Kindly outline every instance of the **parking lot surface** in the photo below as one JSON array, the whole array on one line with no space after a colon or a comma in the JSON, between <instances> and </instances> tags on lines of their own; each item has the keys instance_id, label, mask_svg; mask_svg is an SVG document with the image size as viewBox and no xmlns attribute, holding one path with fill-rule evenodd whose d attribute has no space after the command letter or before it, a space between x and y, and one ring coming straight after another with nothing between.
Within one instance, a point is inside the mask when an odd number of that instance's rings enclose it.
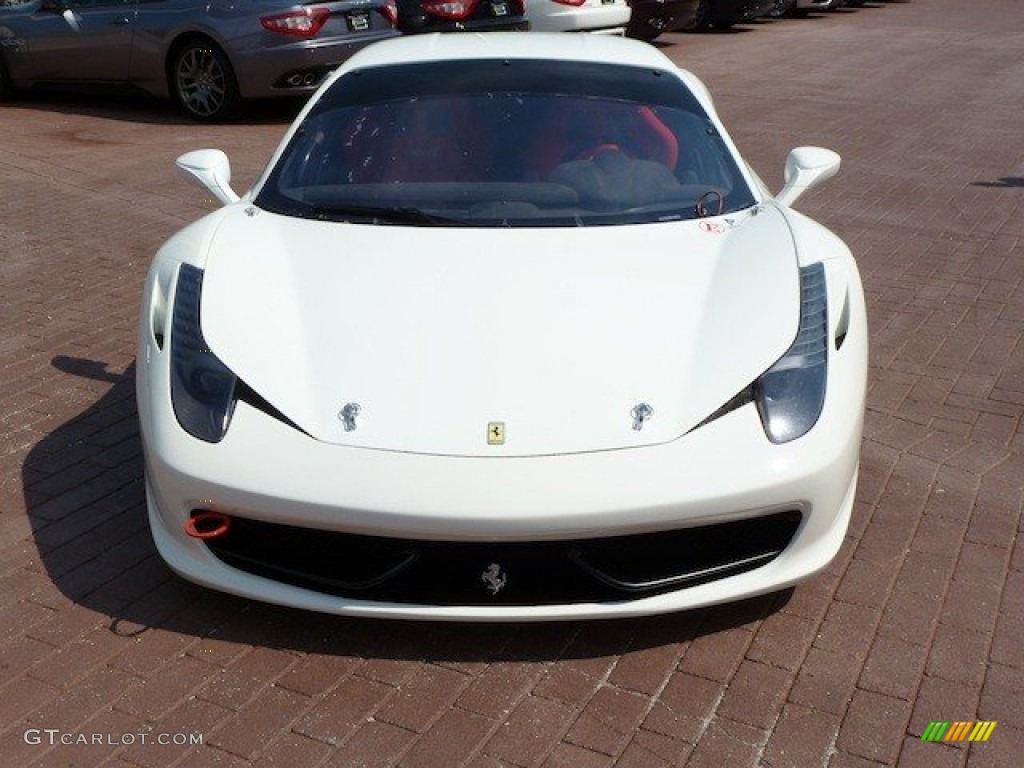
<instances>
[{"instance_id":1,"label":"parking lot surface","mask_svg":"<svg viewBox=\"0 0 1024 768\"><path fill-rule=\"evenodd\" d=\"M1018 0L917 0L870 3L859 10L745 25L725 33L663 36L658 47L706 81L737 143L772 188L779 188L785 152L797 144L825 145L843 154L840 177L797 204L846 239L860 262L869 304L871 367L861 475L853 523L839 556L826 572L786 594L646 620L538 625L469 626L350 620L260 605L191 586L171 574L153 550L145 517L141 456L133 396L134 331L141 287L151 254L167 236L214 205L174 173L172 159L190 149L214 145L229 152L239 188L253 181L294 114L295 105L257 106L231 125L196 126L159 101L91 96L28 96L0 107L0 764L6 766L566 766L730 766L864 768L872 766L1013 766L1024 754L1024 543L1019 532L1024 495L1024 6ZM920 738L932 721L997 721L988 741L931 743Z\"/></svg>"}]
</instances>

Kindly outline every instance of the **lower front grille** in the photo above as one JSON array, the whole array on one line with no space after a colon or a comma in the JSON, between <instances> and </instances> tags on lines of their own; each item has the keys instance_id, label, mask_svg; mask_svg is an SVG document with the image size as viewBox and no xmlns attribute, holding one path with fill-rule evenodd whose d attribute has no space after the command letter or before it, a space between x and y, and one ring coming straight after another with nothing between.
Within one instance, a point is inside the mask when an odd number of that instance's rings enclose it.
<instances>
[{"instance_id":1,"label":"lower front grille","mask_svg":"<svg viewBox=\"0 0 1024 768\"><path fill-rule=\"evenodd\" d=\"M205 543L222 562L242 571L327 594L357 599L428 605L533 605L620 601L669 592L746 572L773 560L788 546L799 526L802 514L793 510L750 519L681 530L571 541L498 543L401 540L310 529L234 517L227 535Z\"/></svg>"}]
</instances>

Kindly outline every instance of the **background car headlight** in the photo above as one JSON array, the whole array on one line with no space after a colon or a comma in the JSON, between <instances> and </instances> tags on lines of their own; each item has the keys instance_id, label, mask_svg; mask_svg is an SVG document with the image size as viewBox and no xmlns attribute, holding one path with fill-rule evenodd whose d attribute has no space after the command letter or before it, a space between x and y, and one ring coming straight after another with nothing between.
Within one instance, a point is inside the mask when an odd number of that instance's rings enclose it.
<instances>
[{"instance_id":1,"label":"background car headlight","mask_svg":"<svg viewBox=\"0 0 1024 768\"><path fill-rule=\"evenodd\" d=\"M793 440L807 433L817 421L823 408L827 375L827 295L823 263L817 263L800 269L801 299L800 323L796 339L791 347L754 385L755 399L766 434L773 443L782 443Z\"/></svg>"},{"instance_id":2,"label":"background car headlight","mask_svg":"<svg viewBox=\"0 0 1024 768\"><path fill-rule=\"evenodd\" d=\"M171 398L177 420L188 433L206 442L219 442L226 432L236 401L237 378L210 349L203 336L200 325L200 302L203 271L191 265L182 264L179 270L174 302L171 336Z\"/></svg>"}]
</instances>

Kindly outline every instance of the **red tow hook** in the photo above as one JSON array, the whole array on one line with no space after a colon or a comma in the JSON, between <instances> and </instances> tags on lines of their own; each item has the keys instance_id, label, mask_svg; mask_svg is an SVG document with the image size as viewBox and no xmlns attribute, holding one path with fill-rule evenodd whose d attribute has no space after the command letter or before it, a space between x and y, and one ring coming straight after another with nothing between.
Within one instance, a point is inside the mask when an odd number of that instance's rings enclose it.
<instances>
[{"instance_id":1,"label":"red tow hook","mask_svg":"<svg viewBox=\"0 0 1024 768\"><path fill-rule=\"evenodd\" d=\"M184 531L189 537L205 540L216 539L226 534L230 528L232 518L225 514L212 511L204 511L190 517L184 524Z\"/></svg>"}]
</instances>

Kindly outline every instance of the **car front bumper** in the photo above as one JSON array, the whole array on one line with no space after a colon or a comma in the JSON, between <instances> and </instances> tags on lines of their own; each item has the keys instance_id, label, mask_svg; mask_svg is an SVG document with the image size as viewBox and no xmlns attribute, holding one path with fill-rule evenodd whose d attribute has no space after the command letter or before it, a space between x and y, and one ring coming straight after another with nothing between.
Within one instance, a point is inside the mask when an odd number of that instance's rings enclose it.
<instances>
[{"instance_id":1,"label":"car front bumper","mask_svg":"<svg viewBox=\"0 0 1024 768\"><path fill-rule=\"evenodd\" d=\"M632 616L668 612L739 599L788 587L825 567L837 553L848 526L855 493L864 399L865 329L853 327L840 352L832 352L825 408L817 425L804 437L780 447L766 440L756 408L750 403L676 440L651 447L565 455L498 459L434 456L352 448L320 443L240 401L224 441L210 445L185 434L175 420L167 384L168 354L144 339L138 374L140 416L145 447L148 509L154 539L163 558L183 577L217 589L263 601L337 614L415 619L493 621L550 620ZM196 508L213 509L249 519L327 531L415 540L478 543L545 542L669 531L764 516L783 510L798 510L803 518L791 543L773 561L746 572L660 594L632 599L550 605L453 605L387 602L342 597L265 578L224 564L205 544L184 534L183 523Z\"/></svg>"}]
</instances>

